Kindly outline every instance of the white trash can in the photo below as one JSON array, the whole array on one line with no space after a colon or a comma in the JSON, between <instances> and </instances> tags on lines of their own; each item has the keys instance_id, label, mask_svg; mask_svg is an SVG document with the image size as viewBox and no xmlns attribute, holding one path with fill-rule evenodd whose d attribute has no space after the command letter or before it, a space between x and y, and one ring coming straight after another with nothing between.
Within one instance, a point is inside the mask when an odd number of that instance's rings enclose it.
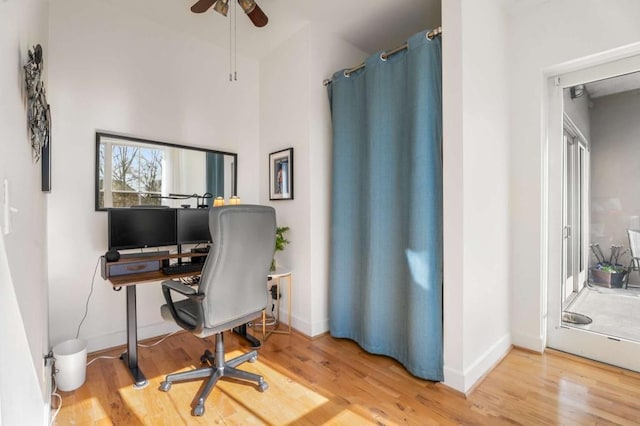
<instances>
[{"instance_id":1,"label":"white trash can","mask_svg":"<svg viewBox=\"0 0 640 426\"><path fill-rule=\"evenodd\" d=\"M78 388L85 382L86 372L87 348L87 342L82 339L70 339L53 346L53 353L55 360L55 378L58 389L65 391L72 391Z\"/></svg>"}]
</instances>

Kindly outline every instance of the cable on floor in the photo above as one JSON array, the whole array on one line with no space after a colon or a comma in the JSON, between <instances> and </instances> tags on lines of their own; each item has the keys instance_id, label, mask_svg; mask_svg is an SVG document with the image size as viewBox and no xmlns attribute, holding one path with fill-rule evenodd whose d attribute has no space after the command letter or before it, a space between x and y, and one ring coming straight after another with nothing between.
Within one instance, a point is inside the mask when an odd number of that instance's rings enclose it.
<instances>
[{"instance_id":1,"label":"cable on floor","mask_svg":"<svg viewBox=\"0 0 640 426\"><path fill-rule=\"evenodd\" d=\"M148 345L142 344L139 343L138 346L140 347L149 348L155 346L159 344L168 338L182 330L177 330L175 331L170 333L166 335L156 342L153 343Z\"/></svg>"},{"instance_id":2,"label":"cable on floor","mask_svg":"<svg viewBox=\"0 0 640 426\"><path fill-rule=\"evenodd\" d=\"M57 407L54 413L51 417L50 426L54 425L55 421L56 418L59 413L62 406L62 397L61 395L57 393L57 384L55 381L55 375L53 378L54 386L54 388L51 395L57 397L59 402Z\"/></svg>"}]
</instances>

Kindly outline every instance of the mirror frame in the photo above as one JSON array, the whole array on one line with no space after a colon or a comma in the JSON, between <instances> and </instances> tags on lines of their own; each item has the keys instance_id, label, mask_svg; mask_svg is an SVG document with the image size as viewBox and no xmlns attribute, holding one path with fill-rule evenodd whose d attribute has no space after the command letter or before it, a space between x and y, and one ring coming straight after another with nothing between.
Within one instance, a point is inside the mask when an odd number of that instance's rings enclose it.
<instances>
[{"instance_id":1,"label":"mirror frame","mask_svg":"<svg viewBox=\"0 0 640 426\"><path fill-rule=\"evenodd\" d=\"M94 185L95 211L107 211L109 207L99 207L99 188L100 150L101 138L105 137L140 143L165 147L179 148L207 153L221 154L225 155L232 156L235 166L233 172L233 180L232 195L237 195L237 185L238 155L235 153L204 148L184 145L145 139L121 134L96 131L95 136L95 180Z\"/></svg>"}]
</instances>

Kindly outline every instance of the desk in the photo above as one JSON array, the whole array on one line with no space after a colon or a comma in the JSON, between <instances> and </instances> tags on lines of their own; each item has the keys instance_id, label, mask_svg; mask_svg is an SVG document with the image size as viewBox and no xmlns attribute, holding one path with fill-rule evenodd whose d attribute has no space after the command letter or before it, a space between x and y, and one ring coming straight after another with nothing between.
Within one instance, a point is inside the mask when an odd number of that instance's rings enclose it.
<instances>
[{"instance_id":1,"label":"desk","mask_svg":"<svg viewBox=\"0 0 640 426\"><path fill-rule=\"evenodd\" d=\"M112 266L145 261L157 261L161 263L164 260L175 258L188 258L202 256L206 256L206 253L185 253L181 254L164 254L135 257L122 258L118 261L114 262L107 262L103 255L101 259L103 279L109 280L116 291L121 287L126 287L127 322L127 351L121 355L121 359L125 362L133 377L135 382L134 386L138 388L146 386L148 382L138 365L137 348L137 325L136 302L136 285L147 282L152 282L175 278L180 278L199 275L199 271L173 275L165 275L161 270L123 275L115 276L110 276L109 270Z\"/></svg>"},{"instance_id":2,"label":"desk","mask_svg":"<svg viewBox=\"0 0 640 426\"><path fill-rule=\"evenodd\" d=\"M291 304L291 290L292 280L291 271L285 268L276 267L276 271L270 272L269 277L276 287L276 293L278 296L275 301L276 305L276 323L274 328L270 330L266 331L266 309L262 315L262 326L263 342L273 333L286 334L291 334L292 326L291 317L292 319ZM288 313L288 330L278 330L280 323L280 281L283 277L288 279L287 291Z\"/></svg>"}]
</instances>

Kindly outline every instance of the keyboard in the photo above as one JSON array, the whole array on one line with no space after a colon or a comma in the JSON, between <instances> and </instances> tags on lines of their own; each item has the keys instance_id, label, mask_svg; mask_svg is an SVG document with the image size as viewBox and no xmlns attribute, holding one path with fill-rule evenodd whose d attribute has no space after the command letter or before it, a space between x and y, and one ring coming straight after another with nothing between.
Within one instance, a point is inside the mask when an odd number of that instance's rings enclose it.
<instances>
[{"instance_id":1,"label":"keyboard","mask_svg":"<svg viewBox=\"0 0 640 426\"><path fill-rule=\"evenodd\" d=\"M201 271L205 262L199 263L186 262L181 264L177 263L169 266L162 267L162 272L166 275L174 275Z\"/></svg>"}]
</instances>

